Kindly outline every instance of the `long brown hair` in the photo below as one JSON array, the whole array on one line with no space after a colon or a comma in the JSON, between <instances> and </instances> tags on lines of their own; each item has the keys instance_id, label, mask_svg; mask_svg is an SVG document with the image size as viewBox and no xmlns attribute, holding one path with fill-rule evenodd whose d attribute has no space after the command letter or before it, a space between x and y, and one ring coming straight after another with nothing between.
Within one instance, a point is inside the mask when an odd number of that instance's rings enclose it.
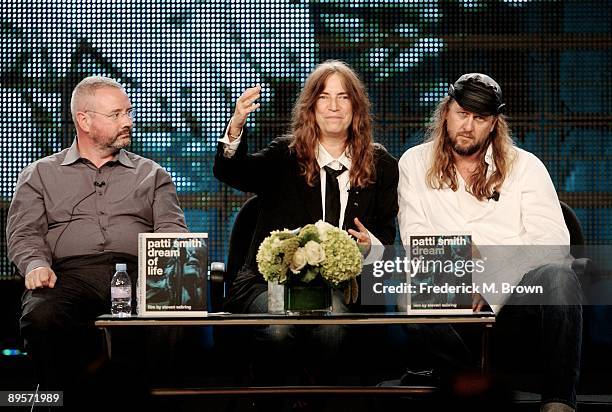
<instances>
[{"instance_id":1,"label":"long brown hair","mask_svg":"<svg viewBox=\"0 0 612 412\"><path fill-rule=\"evenodd\" d=\"M494 129L489 135L483 146L480 161L469 182L466 182L468 192L472 194L481 201L491 197L495 191L499 192L502 185L510 170L515 156L514 145L506 118L502 115L498 115ZM447 132L446 122L445 118L453 99L448 95L438 105L429 123L426 141L433 141L433 160L430 168L427 173L427 184L434 189L450 188L456 192L458 188L458 180L454 164L452 144ZM485 161L486 148L490 145L492 146L495 170L487 179L487 165Z\"/></svg>"},{"instance_id":2,"label":"long brown hair","mask_svg":"<svg viewBox=\"0 0 612 412\"><path fill-rule=\"evenodd\" d=\"M321 131L316 122L315 107L318 97L324 89L327 79L333 74L338 74L341 78L344 86L352 104L353 115L351 125L348 131L347 143L348 155L351 159L350 181L351 187L363 187L374 181L375 177L373 136L372 129L372 118L370 112L371 105L364 85L355 72L343 62L335 60L328 60L318 65L309 76L293 108L291 130L292 141L289 147L296 153L300 170L308 185L313 186L320 170L316 157Z\"/></svg>"}]
</instances>

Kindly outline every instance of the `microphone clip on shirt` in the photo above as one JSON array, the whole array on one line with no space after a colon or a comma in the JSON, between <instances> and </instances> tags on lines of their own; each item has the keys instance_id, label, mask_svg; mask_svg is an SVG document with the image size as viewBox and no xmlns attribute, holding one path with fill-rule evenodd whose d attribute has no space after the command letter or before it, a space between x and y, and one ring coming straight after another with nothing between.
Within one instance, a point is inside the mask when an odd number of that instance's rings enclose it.
<instances>
[{"instance_id":1,"label":"microphone clip on shirt","mask_svg":"<svg viewBox=\"0 0 612 412\"><path fill-rule=\"evenodd\" d=\"M494 193L487 199L490 200L499 201L500 195L501 194L497 191L492 192Z\"/></svg>"},{"instance_id":2,"label":"microphone clip on shirt","mask_svg":"<svg viewBox=\"0 0 612 412\"><path fill-rule=\"evenodd\" d=\"M96 187L102 187L106 185L105 181L97 182L96 180L94 183L95 188Z\"/></svg>"}]
</instances>

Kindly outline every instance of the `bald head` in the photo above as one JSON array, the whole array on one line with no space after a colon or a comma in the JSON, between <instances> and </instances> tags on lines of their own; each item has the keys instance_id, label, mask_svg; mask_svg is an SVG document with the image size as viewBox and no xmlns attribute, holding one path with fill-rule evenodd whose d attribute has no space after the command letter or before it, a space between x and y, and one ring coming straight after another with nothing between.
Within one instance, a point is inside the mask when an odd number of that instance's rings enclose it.
<instances>
[{"instance_id":1,"label":"bald head","mask_svg":"<svg viewBox=\"0 0 612 412\"><path fill-rule=\"evenodd\" d=\"M90 108L91 101L95 96L96 91L103 88L114 88L125 92L124 87L119 83L113 79L101 76L92 76L84 78L81 82L79 82L73 91L71 99L71 113L73 121L76 123L76 113L80 111L84 111Z\"/></svg>"}]
</instances>

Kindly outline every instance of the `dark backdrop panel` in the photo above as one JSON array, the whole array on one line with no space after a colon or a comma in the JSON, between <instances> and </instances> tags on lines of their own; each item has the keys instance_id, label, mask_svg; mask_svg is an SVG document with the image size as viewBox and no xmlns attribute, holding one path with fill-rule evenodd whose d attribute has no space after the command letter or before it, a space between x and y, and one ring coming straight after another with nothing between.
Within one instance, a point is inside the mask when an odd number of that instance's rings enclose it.
<instances>
[{"instance_id":1,"label":"dark backdrop panel","mask_svg":"<svg viewBox=\"0 0 612 412\"><path fill-rule=\"evenodd\" d=\"M210 232L212 259L223 259L233 218L246 196L218 183L211 174L214 146L243 88L259 83L263 85L262 109L249 121L255 148L286 130L290 109L304 79L316 63L328 58L341 58L355 67L368 85L377 121L377 137L396 157L423 139L423 127L436 103L445 93L449 82L465 72L481 71L490 74L502 85L517 144L537 154L548 167L561 198L575 208L591 245L612 243L611 187L608 180L612 170L612 117L611 10L610 1L483 1L475 0L403 2L397 1L195 1L178 3L170 1L92 2L14 1L4 5L0 15L0 92L2 96L0 207L0 276L10 276L4 233L6 214L18 173L26 164L70 145L74 137L69 106L71 89L86 75L101 74L119 79L126 87L138 111L132 150L160 162L173 176L191 230Z\"/></svg>"}]
</instances>

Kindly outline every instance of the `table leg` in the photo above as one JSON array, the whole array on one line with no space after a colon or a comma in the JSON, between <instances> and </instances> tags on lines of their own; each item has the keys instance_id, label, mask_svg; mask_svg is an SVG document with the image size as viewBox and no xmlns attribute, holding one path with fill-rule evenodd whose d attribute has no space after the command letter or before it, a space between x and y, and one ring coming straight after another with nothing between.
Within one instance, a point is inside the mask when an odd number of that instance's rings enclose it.
<instances>
[{"instance_id":1,"label":"table leg","mask_svg":"<svg viewBox=\"0 0 612 412\"><path fill-rule=\"evenodd\" d=\"M486 324L483 329L482 337L481 358L481 371L486 374L489 370L489 355L490 347L489 349L490 341L490 334L492 330L492 325Z\"/></svg>"},{"instance_id":2,"label":"table leg","mask_svg":"<svg viewBox=\"0 0 612 412\"><path fill-rule=\"evenodd\" d=\"M112 340L110 328L105 328L103 329L104 333L105 341L107 351L107 355L109 360L112 359L112 349L111 342Z\"/></svg>"}]
</instances>

